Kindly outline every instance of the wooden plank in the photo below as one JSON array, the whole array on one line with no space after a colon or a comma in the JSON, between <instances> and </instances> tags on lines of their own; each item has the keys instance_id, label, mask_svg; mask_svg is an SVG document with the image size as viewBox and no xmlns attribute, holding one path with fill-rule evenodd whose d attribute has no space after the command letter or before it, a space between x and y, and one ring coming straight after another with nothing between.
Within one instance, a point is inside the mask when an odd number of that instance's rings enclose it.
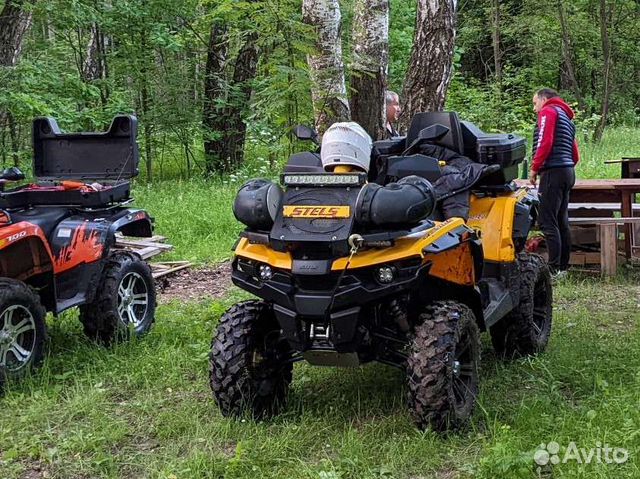
<instances>
[{"instance_id":1,"label":"wooden plank","mask_svg":"<svg viewBox=\"0 0 640 479\"><path fill-rule=\"evenodd\" d=\"M171 262L174 264L151 263L153 277L156 278L162 277L190 267L191 263L188 261L184 261L180 262Z\"/></svg>"},{"instance_id":2,"label":"wooden plank","mask_svg":"<svg viewBox=\"0 0 640 479\"><path fill-rule=\"evenodd\" d=\"M598 230L596 225L570 225L571 239L572 245L577 246L584 245L595 244L599 243Z\"/></svg>"},{"instance_id":3,"label":"wooden plank","mask_svg":"<svg viewBox=\"0 0 640 479\"><path fill-rule=\"evenodd\" d=\"M121 239L116 239L116 245L138 247L156 247L163 250L169 250L173 248L173 246L169 244L156 242L146 241L131 240Z\"/></svg>"},{"instance_id":4,"label":"wooden plank","mask_svg":"<svg viewBox=\"0 0 640 479\"><path fill-rule=\"evenodd\" d=\"M572 252L570 258L570 265L575 266L596 265L600 265L600 252L583 252L579 251L577 252Z\"/></svg>"},{"instance_id":5,"label":"wooden plank","mask_svg":"<svg viewBox=\"0 0 640 479\"><path fill-rule=\"evenodd\" d=\"M636 188L640 189L640 179L628 178L622 178L618 179L593 179L577 180L572 190L614 189L627 188Z\"/></svg>"},{"instance_id":6,"label":"wooden plank","mask_svg":"<svg viewBox=\"0 0 640 479\"><path fill-rule=\"evenodd\" d=\"M585 218L569 218L569 223L572 224L625 224L640 223L640 217L587 217Z\"/></svg>"},{"instance_id":7,"label":"wooden plank","mask_svg":"<svg viewBox=\"0 0 640 479\"><path fill-rule=\"evenodd\" d=\"M601 244L600 253L601 275L604 277L612 277L616 275L617 271L617 228L616 224L609 223L600 225L600 240Z\"/></svg>"},{"instance_id":8,"label":"wooden plank","mask_svg":"<svg viewBox=\"0 0 640 479\"><path fill-rule=\"evenodd\" d=\"M146 241L157 242L161 243L165 242L167 238L163 236L159 235L152 235L154 236L148 238L142 237L132 237L124 236L120 232L116 233L116 239L123 239L129 241Z\"/></svg>"},{"instance_id":9,"label":"wooden plank","mask_svg":"<svg viewBox=\"0 0 640 479\"><path fill-rule=\"evenodd\" d=\"M157 256L163 253L164 251L160 249L153 247L147 247L145 248L137 249L133 250L136 254L140 255L142 259L148 259L152 257Z\"/></svg>"},{"instance_id":10,"label":"wooden plank","mask_svg":"<svg viewBox=\"0 0 640 479\"><path fill-rule=\"evenodd\" d=\"M588 209L605 210L620 211L621 207L620 203L611 202L605 203L579 203L575 202L573 203L569 203L568 208L569 210ZM640 203L633 203L633 211L640 211Z\"/></svg>"},{"instance_id":11,"label":"wooden plank","mask_svg":"<svg viewBox=\"0 0 640 479\"><path fill-rule=\"evenodd\" d=\"M589 202L613 202L620 203L620 192L612 189L607 190L571 190L570 195L570 202L578 203L582 202L586 203Z\"/></svg>"}]
</instances>

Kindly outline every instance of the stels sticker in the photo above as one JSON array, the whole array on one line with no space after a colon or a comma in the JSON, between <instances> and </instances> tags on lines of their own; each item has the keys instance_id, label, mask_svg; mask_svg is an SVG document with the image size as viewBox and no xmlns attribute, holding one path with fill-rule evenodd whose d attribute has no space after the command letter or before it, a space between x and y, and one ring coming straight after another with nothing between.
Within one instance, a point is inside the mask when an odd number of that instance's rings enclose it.
<instances>
[{"instance_id":1,"label":"stels sticker","mask_svg":"<svg viewBox=\"0 0 640 479\"><path fill-rule=\"evenodd\" d=\"M305 206L285 205L283 208L283 216L291 218L328 218L332 219L343 218L350 218L350 206Z\"/></svg>"}]
</instances>

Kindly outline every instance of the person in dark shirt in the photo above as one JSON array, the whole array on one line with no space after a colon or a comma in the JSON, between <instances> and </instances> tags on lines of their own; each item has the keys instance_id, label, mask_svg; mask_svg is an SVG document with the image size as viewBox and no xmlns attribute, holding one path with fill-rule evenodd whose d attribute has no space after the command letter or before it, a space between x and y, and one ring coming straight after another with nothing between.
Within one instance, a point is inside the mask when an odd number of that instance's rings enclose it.
<instances>
[{"instance_id":1,"label":"person in dark shirt","mask_svg":"<svg viewBox=\"0 0 640 479\"><path fill-rule=\"evenodd\" d=\"M571 238L568 217L569 194L575 183L575 166L579 160L579 153L573 121L574 112L559 96L555 90L545 88L536 92L533 98L534 109L538 117L534 137L532 165L529 174L530 183L535 186L540 176L540 184L538 190L540 205L538 221L544 234L549 256L549 265L553 273L558 276L565 275L569 263L571 248Z\"/></svg>"},{"instance_id":2,"label":"person in dark shirt","mask_svg":"<svg viewBox=\"0 0 640 479\"><path fill-rule=\"evenodd\" d=\"M399 102L399 98L398 94L392 91L387 90L385 95L386 113L386 130L387 138L391 138L395 137L400 136L398 132L393 125L397 122L400 116L401 110Z\"/></svg>"}]
</instances>

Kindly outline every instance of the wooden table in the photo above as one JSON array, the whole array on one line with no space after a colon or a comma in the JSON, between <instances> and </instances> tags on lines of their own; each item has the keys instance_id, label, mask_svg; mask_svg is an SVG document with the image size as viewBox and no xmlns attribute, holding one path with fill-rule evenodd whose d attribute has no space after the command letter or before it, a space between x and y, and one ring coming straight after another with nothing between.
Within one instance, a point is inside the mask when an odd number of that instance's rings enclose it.
<instances>
[{"instance_id":1,"label":"wooden table","mask_svg":"<svg viewBox=\"0 0 640 479\"><path fill-rule=\"evenodd\" d=\"M621 204L621 217L633 217L633 208L632 206L635 201L635 195L640 192L640 178L623 178L621 179L609 179L577 180L570 194L570 202L575 203L584 203L591 202L595 203L608 202L614 202ZM624 223L625 239L625 254L628 260L632 255L632 249L633 225L630 223Z\"/></svg>"},{"instance_id":2,"label":"wooden table","mask_svg":"<svg viewBox=\"0 0 640 479\"><path fill-rule=\"evenodd\" d=\"M640 178L623 178L621 179L607 179L577 180L570 194L570 203L616 203L621 205L620 211L623 218L633 217L633 204L635 201L635 195L640 192ZM632 255L632 246L633 226L630 222L624 224L625 240L625 254L628 260ZM520 186L531 185L527 180L516 180L516 183Z\"/></svg>"},{"instance_id":3,"label":"wooden table","mask_svg":"<svg viewBox=\"0 0 640 479\"><path fill-rule=\"evenodd\" d=\"M636 157L623 157L618 160L610 160L603 162L606 164L615 164L619 163L621 166L621 178L640 178L640 158Z\"/></svg>"}]
</instances>

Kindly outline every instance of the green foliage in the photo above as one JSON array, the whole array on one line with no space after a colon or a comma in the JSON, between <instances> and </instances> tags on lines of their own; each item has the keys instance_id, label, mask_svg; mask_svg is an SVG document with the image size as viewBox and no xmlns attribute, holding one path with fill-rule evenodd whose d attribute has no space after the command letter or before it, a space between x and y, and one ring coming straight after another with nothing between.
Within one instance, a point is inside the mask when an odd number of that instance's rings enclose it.
<instances>
[{"instance_id":1,"label":"green foliage","mask_svg":"<svg viewBox=\"0 0 640 479\"><path fill-rule=\"evenodd\" d=\"M514 0L500 1L500 21L499 25L503 72L502 84L498 84L495 78L492 36L493 28L493 3L486 0L459 1L456 74L450 88L448 108L454 109L461 108L489 129L519 130L532 121L530 101L533 94L539 87L557 88L565 98L577 107L580 96L583 102L581 116L591 118L600 112L603 93L602 52L598 3L592 0L564 1L578 90L568 80L562 54L562 35L557 0ZM614 11L614 22L610 33L614 63L614 81L609 124L636 126L640 115L640 84L633 79L640 66L640 54L637 48L638 32L635 26L640 14L637 3L621 0L605 2Z\"/></svg>"},{"instance_id":2,"label":"green foliage","mask_svg":"<svg viewBox=\"0 0 640 479\"><path fill-rule=\"evenodd\" d=\"M240 108L247 127L246 163L266 164L271 171L298 147L291 135L292 125L314 122L306 57L312 50L314 31L301 22L300 0L126 0L115 2L104 0L53 0L33 5L33 25L25 41L20 62L11 70L0 70L0 111L10 112L14 123L0 121L0 161L6 164L16 160L24 167L30 163L30 123L35 116L47 115L57 118L61 127L68 130L103 130L116 113L134 113L139 117L142 160L149 160L156 179L187 178L204 172L203 138L221 136L221 132L203 131L202 118L205 67L210 30L214 20L228 25L229 59L233 59L251 32L257 32L260 55L257 76L252 82L253 93L248 104L239 104L238 85L233 84L234 63L230 60L221 78L225 93L217 100L223 108ZM564 97L581 110L577 115L582 136L586 137L595 129L602 99L602 55L598 2L590 0L564 1L579 91L574 91L563 72L561 31L556 0L501 0L500 28L503 75L499 85L494 77L492 38L492 0L469 0L458 2L457 35L453 77L446 108L460 111L461 115L490 131L529 131L534 120L530 103L533 90L543 86L559 87ZM640 83L637 78L640 63L637 1L628 0L606 0L613 9L613 21L610 33L614 63L614 83L608 122L613 125L637 126L640 122ZM416 1L392 1L390 11L389 88L400 93L413 42ZM97 25L104 42L104 76L88 80L83 74L92 29ZM342 1L344 63L349 66L353 0Z\"/></svg>"}]
</instances>

